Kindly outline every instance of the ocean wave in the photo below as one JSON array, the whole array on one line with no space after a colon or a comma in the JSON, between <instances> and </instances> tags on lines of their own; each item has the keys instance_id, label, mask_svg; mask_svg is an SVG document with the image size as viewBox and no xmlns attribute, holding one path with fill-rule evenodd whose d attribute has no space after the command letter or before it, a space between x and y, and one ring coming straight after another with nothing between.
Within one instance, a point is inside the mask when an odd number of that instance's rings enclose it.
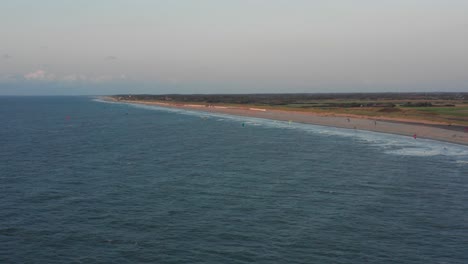
<instances>
[{"instance_id":1,"label":"ocean wave","mask_svg":"<svg viewBox=\"0 0 468 264\"><path fill-rule=\"evenodd\" d=\"M123 104L119 102L110 101L97 98L93 98L93 99L90 100L92 101L102 103L118 104Z\"/></svg>"}]
</instances>

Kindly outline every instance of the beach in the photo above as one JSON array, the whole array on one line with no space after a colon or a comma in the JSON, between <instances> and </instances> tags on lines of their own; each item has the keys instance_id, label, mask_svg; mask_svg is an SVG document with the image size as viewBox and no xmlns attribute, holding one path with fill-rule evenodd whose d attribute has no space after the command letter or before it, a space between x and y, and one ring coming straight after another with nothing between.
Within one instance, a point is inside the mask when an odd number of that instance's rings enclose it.
<instances>
[{"instance_id":1,"label":"beach","mask_svg":"<svg viewBox=\"0 0 468 264\"><path fill-rule=\"evenodd\" d=\"M398 119L394 119L375 117L370 118L353 115L321 114L308 112L292 111L237 106L208 105L192 104L174 103L146 101L121 100L117 102L136 104L151 105L164 107L225 114L250 117L262 118L282 121L302 123L342 128L371 131L407 136L415 139L415 140L423 138L465 145L468 145L468 132L466 128L461 126L455 126L441 123L433 122ZM113 98L108 97L101 98L110 101L118 101Z\"/></svg>"}]
</instances>

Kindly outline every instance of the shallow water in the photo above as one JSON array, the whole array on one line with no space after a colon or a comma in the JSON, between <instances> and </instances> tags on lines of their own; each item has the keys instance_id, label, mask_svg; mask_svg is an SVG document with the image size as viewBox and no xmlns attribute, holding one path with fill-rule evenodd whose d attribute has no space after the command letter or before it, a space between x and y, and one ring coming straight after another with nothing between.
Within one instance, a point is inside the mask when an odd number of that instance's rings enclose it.
<instances>
[{"instance_id":1,"label":"shallow water","mask_svg":"<svg viewBox=\"0 0 468 264\"><path fill-rule=\"evenodd\" d=\"M0 263L132 263L139 262L162 263L330 263L466 263L468 259L468 192L468 147L440 142L393 135L268 120L128 104L106 103L83 97L0 97Z\"/></svg>"}]
</instances>

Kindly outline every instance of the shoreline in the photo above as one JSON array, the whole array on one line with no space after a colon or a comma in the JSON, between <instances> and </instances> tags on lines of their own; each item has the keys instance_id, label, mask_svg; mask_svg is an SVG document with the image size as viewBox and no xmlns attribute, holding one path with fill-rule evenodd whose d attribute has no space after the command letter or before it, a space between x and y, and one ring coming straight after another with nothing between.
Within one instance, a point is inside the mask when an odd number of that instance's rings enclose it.
<instances>
[{"instance_id":1,"label":"shoreline","mask_svg":"<svg viewBox=\"0 0 468 264\"><path fill-rule=\"evenodd\" d=\"M207 106L203 105L149 101L117 100L111 97L100 97L101 100L133 104L151 105L169 108L173 108L204 112L220 113L239 116L254 117L281 121L285 121L341 128L362 130L413 137L416 141L419 138L428 139L452 143L468 146L468 131L463 126L450 126L446 124L433 122L423 122L419 123L412 120L397 120L385 118L371 118L353 115L331 114L320 114L307 112L279 110L245 106L245 107L215 105Z\"/></svg>"}]
</instances>

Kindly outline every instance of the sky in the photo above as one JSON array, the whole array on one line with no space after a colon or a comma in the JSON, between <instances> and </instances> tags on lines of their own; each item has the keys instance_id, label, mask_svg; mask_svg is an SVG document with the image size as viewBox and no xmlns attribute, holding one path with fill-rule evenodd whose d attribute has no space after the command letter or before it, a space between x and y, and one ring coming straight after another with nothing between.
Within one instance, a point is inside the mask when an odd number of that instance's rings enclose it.
<instances>
[{"instance_id":1,"label":"sky","mask_svg":"<svg viewBox=\"0 0 468 264\"><path fill-rule=\"evenodd\" d=\"M143 93L200 93L357 92L468 91L468 1L462 0L174 0L0 0L0 95L49 95Z\"/></svg>"}]
</instances>

